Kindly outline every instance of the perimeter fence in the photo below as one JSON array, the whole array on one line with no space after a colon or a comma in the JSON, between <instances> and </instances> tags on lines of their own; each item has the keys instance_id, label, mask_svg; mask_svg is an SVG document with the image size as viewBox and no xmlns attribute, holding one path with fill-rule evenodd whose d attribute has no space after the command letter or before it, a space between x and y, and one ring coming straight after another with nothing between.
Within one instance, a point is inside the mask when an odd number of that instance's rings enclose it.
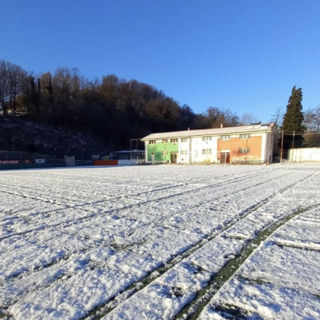
<instances>
[{"instance_id":1,"label":"perimeter fence","mask_svg":"<svg viewBox=\"0 0 320 320\"><path fill-rule=\"evenodd\" d=\"M287 131L281 130L283 131L278 132L278 137L276 137L276 141L275 147L278 147L279 159L280 162L289 161L294 161L292 162L301 161L319 161L317 155L319 151L320 145L320 132L303 132ZM304 154L308 154L308 156L304 156ZM299 150L299 152L296 151ZM299 156L296 155L299 154Z\"/></svg>"},{"instance_id":2,"label":"perimeter fence","mask_svg":"<svg viewBox=\"0 0 320 320\"><path fill-rule=\"evenodd\" d=\"M62 167L66 166L66 162L64 154L57 154L51 155L34 153L22 152L16 152L0 151L0 170L7 169L15 169L32 168L55 167ZM84 155L80 154L74 156L75 161L74 164L78 166L87 165L92 165L93 161L90 155Z\"/></svg>"}]
</instances>

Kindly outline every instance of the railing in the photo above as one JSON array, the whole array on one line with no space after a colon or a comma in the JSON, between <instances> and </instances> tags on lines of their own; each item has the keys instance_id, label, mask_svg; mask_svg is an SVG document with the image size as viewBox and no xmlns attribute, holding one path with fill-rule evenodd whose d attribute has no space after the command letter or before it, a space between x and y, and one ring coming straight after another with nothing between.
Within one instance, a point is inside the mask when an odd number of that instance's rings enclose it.
<instances>
[{"instance_id":1,"label":"railing","mask_svg":"<svg viewBox=\"0 0 320 320\"><path fill-rule=\"evenodd\" d=\"M51 155L35 154L24 152L0 152L0 164L20 164L41 163L55 163L53 164L61 163L65 163L65 160Z\"/></svg>"}]
</instances>

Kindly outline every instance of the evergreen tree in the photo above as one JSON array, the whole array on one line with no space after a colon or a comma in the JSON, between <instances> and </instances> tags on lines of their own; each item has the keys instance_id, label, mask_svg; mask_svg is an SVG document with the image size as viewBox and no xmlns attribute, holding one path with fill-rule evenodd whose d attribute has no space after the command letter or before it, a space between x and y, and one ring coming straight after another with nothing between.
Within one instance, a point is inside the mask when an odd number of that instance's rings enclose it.
<instances>
[{"instance_id":1,"label":"evergreen tree","mask_svg":"<svg viewBox=\"0 0 320 320\"><path fill-rule=\"evenodd\" d=\"M301 134L304 132L305 128L303 124L304 118L303 111L302 113L302 108L303 108L301 103L302 99L302 89L300 88L296 89L294 85L287 107L286 112L283 118L282 130L283 130L288 133L291 133L295 132L297 134Z\"/></svg>"}]
</instances>

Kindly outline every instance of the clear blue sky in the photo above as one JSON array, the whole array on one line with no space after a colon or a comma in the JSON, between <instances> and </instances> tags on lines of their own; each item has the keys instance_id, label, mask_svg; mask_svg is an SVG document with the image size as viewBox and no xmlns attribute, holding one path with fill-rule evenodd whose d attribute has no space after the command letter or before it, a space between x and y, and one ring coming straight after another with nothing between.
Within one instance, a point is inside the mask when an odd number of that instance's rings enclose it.
<instances>
[{"instance_id":1,"label":"clear blue sky","mask_svg":"<svg viewBox=\"0 0 320 320\"><path fill-rule=\"evenodd\" d=\"M320 105L320 0L50 0L0 0L0 59L16 64L27 70L38 72L54 71L58 67L77 67L81 73L90 79L114 73L121 78L133 79L153 85L178 101L180 105L187 104L197 113L202 113L210 106L231 109L240 116L245 113L252 113L258 120L269 121L277 108L285 109L293 86L301 87L304 95L303 110Z\"/></svg>"}]
</instances>

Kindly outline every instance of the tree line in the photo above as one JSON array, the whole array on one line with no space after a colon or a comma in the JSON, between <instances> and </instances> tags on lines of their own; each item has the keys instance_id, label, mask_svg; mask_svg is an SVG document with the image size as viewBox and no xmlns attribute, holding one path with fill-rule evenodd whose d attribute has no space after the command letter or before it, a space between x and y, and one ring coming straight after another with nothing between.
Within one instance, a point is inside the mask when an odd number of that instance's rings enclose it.
<instances>
[{"instance_id":1,"label":"tree line","mask_svg":"<svg viewBox=\"0 0 320 320\"><path fill-rule=\"evenodd\" d=\"M181 106L173 99L151 85L134 80L121 79L115 75L107 75L91 80L81 75L78 69L58 67L53 73L47 72L37 75L33 72L27 72L17 65L1 60L0 65L0 116L22 116L40 123L58 128L66 127L79 132L102 138L105 142L108 149L128 148L130 138L140 138L152 132L160 132L193 129L216 128L223 126L235 126L240 124L239 116L229 109L222 109L215 107L209 107L206 112L199 114L194 113L188 105Z\"/></svg>"},{"instance_id":2,"label":"tree line","mask_svg":"<svg viewBox=\"0 0 320 320\"><path fill-rule=\"evenodd\" d=\"M58 67L53 73L47 72L40 74L29 72L16 65L0 59L0 116L16 116L23 117L44 125L59 129L67 128L83 134L98 137L104 141L106 148L112 150L124 148L128 148L132 138L140 138L150 133L194 129L217 128L223 125L224 127L248 124L259 121L250 114L244 114L241 118L230 109L223 109L216 107L208 107L204 113L198 115L186 104L180 106L178 102L153 86L133 79L129 80L122 79L114 75L107 75L90 80L81 74L78 69ZM319 132L320 126L320 107L302 112L302 89L293 87L285 114L278 107L272 121L276 123L278 128L284 130L289 134L302 134L306 132Z\"/></svg>"}]
</instances>

